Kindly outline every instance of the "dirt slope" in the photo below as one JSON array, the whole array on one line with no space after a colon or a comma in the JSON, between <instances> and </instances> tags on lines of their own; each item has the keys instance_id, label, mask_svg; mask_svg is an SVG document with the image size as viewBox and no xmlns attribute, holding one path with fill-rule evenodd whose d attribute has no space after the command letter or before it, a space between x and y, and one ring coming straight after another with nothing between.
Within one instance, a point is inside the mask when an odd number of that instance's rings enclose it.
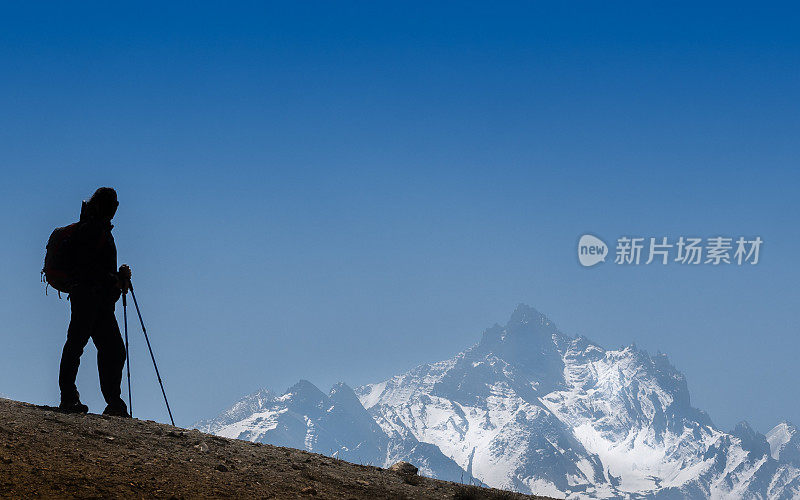
<instances>
[{"instance_id":1,"label":"dirt slope","mask_svg":"<svg viewBox=\"0 0 800 500\"><path fill-rule=\"evenodd\" d=\"M466 486L415 476L406 476L381 468L358 465L303 451L222 438L153 422L94 415L68 415L48 407L36 406L0 398L0 496L15 498L196 498L200 497L374 499L378 498L495 499L533 498L498 490Z\"/></svg>"}]
</instances>

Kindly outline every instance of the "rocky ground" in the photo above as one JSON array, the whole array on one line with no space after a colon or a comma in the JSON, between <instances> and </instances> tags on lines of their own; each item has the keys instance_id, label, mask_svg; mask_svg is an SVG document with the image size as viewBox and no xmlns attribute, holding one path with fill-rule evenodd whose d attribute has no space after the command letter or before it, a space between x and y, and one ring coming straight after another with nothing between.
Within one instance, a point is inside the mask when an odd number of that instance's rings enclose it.
<instances>
[{"instance_id":1,"label":"rocky ground","mask_svg":"<svg viewBox=\"0 0 800 500\"><path fill-rule=\"evenodd\" d=\"M501 499L534 498L519 494L429 479L405 472L358 465L303 451L222 438L153 422L98 415L74 415L62 413L53 408L27 404L0 398L0 496L14 498L197 498L220 497L245 498L319 498L342 499L410 498L433 499Z\"/></svg>"}]
</instances>

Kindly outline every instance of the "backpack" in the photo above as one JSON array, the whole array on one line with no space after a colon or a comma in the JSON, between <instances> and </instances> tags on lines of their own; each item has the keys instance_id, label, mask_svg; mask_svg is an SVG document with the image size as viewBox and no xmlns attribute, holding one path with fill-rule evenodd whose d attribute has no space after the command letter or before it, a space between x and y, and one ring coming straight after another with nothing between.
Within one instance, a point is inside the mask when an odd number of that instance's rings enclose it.
<instances>
[{"instance_id":1,"label":"backpack","mask_svg":"<svg viewBox=\"0 0 800 500\"><path fill-rule=\"evenodd\" d=\"M43 268L41 272L42 281L59 292L59 298L61 292L70 293L74 280L76 258L73 238L80 223L76 222L67 226L56 228L51 234L48 240Z\"/></svg>"}]
</instances>

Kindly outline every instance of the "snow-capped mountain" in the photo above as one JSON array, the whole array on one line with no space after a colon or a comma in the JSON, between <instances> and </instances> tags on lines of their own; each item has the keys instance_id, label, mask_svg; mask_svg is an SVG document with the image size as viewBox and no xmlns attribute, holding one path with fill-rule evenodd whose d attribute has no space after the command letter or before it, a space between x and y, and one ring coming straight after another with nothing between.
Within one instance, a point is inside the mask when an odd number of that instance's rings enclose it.
<instances>
[{"instance_id":1,"label":"snow-capped mountain","mask_svg":"<svg viewBox=\"0 0 800 500\"><path fill-rule=\"evenodd\" d=\"M782 422L771 430L766 436L769 446L769 451L773 459L788 461L800 466L800 437L795 426L787 422Z\"/></svg>"},{"instance_id":2,"label":"snow-capped mountain","mask_svg":"<svg viewBox=\"0 0 800 500\"><path fill-rule=\"evenodd\" d=\"M200 429L226 436L301 448L327 454L339 453L345 460L386 465L402 458L420 466L423 473L439 478L468 481L474 478L490 486L538 494L576 498L616 497L693 498L800 498L800 437L792 424L782 422L764 437L743 421L728 433L716 428L705 413L692 407L685 379L662 354L652 356L633 347L609 351L583 337L572 338L560 332L550 320L532 308L520 304L507 324L486 329L479 343L448 360L424 365L385 381L352 389L340 383L327 396L304 380L279 397L263 391L247 397L215 419L197 424Z\"/></svg>"},{"instance_id":3,"label":"snow-capped mountain","mask_svg":"<svg viewBox=\"0 0 800 500\"><path fill-rule=\"evenodd\" d=\"M402 460L413 462L425 475L455 481L474 481L451 459L447 457L433 444L420 442L409 433L385 433L361 404L353 390L345 384L339 383L326 395L310 382L301 380L279 397L264 389L244 398L215 419L196 423L194 428L226 437L303 449L337 457L351 462L383 466Z\"/></svg>"}]
</instances>

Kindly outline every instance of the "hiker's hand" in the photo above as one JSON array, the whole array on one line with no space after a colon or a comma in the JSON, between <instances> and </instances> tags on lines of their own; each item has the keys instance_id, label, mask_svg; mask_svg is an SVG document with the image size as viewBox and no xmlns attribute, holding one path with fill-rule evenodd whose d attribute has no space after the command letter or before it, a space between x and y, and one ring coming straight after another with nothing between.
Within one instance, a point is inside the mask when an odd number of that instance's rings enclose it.
<instances>
[{"instance_id":1,"label":"hiker's hand","mask_svg":"<svg viewBox=\"0 0 800 500\"><path fill-rule=\"evenodd\" d=\"M130 288L131 270L127 265L123 264L119 269L118 276L118 284L120 289L125 293Z\"/></svg>"}]
</instances>

